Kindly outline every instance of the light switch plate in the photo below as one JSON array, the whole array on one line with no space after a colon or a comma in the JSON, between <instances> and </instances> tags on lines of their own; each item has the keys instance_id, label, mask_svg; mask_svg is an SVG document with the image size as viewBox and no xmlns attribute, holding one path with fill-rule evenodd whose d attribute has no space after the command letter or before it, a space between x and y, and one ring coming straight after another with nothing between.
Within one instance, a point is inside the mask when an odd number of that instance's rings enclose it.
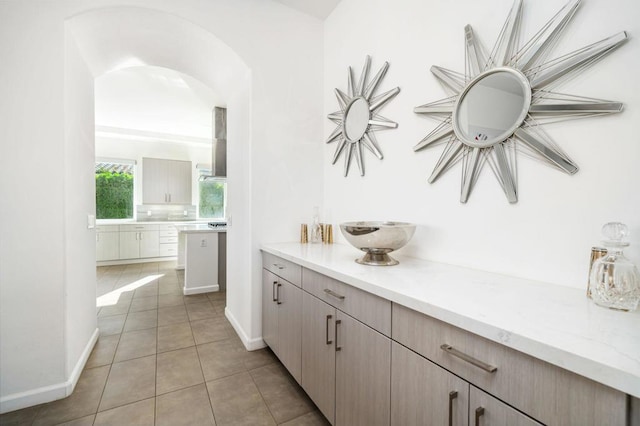
<instances>
[{"instance_id":1,"label":"light switch plate","mask_svg":"<svg viewBox=\"0 0 640 426\"><path fill-rule=\"evenodd\" d=\"M94 229L96 225L96 219L94 214L88 214L87 219L87 228L90 229Z\"/></svg>"}]
</instances>

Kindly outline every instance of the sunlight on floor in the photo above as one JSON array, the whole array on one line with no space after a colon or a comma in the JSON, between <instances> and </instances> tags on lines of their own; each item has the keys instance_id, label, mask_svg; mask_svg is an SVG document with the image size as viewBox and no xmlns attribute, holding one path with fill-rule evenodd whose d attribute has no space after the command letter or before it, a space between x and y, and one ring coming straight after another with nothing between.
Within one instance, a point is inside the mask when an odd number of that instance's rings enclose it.
<instances>
[{"instance_id":1,"label":"sunlight on floor","mask_svg":"<svg viewBox=\"0 0 640 426\"><path fill-rule=\"evenodd\" d=\"M97 298L97 307L101 307L113 305L117 304L120 297L122 293L126 292L133 291L160 278L164 276L164 274L158 274L154 275L149 275L145 277L119 288L112 291L104 295Z\"/></svg>"}]
</instances>

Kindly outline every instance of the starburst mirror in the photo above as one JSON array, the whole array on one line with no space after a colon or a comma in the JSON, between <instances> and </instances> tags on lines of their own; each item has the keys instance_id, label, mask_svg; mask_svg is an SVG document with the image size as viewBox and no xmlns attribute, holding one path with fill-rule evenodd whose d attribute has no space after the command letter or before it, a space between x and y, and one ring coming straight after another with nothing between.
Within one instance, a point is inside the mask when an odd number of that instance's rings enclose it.
<instances>
[{"instance_id":1,"label":"starburst mirror","mask_svg":"<svg viewBox=\"0 0 640 426\"><path fill-rule=\"evenodd\" d=\"M483 166L489 165L510 203L517 203L518 196L516 151L535 158L568 174L577 173L578 167L542 129L541 124L567 119L621 112L623 103L556 93L550 90L563 80L579 72L612 51L627 40L627 32L622 32L552 60L547 60L550 49L557 41L580 4L579 0L569 2L526 43L519 49L518 44L522 14L522 0L516 0L491 52L487 53L469 25L465 26L465 73L461 74L438 66L432 66L431 71L450 96L444 99L416 107L413 112L440 119L441 123L414 147L415 152L438 144L445 147L428 180L431 184L457 163L462 163L461 202L466 203Z\"/></svg>"},{"instance_id":2,"label":"starburst mirror","mask_svg":"<svg viewBox=\"0 0 640 426\"><path fill-rule=\"evenodd\" d=\"M370 56L366 56L365 63L357 85L354 85L353 74L350 66L348 70L348 89L346 94L337 88L334 90L341 110L327 115L337 126L328 138L326 143L338 142L333 158L332 164L336 163L342 152L345 152L344 175L348 175L352 157L355 157L361 176L365 174L362 147L364 146L381 160L383 156L373 132L380 129L396 128L398 124L379 115L379 110L400 92L400 88L398 87L376 96L375 92L379 84L388 70L389 65L386 61L368 85L367 79L371 61Z\"/></svg>"}]
</instances>

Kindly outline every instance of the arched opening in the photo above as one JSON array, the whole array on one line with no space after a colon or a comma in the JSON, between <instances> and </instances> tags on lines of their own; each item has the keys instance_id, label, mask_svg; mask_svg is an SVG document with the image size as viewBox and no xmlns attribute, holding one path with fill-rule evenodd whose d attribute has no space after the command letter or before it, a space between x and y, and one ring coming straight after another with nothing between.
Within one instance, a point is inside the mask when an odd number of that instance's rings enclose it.
<instances>
[{"instance_id":1,"label":"arched opening","mask_svg":"<svg viewBox=\"0 0 640 426\"><path fill-rule=\"evenodd\" d=\"M227 213L233 224L227 231L227 281L235 283L227 289L227 298L238 301L247 300L246 294L251 294L251 272L242 267L242 254L250 250L250 241L246 237L251 225L248 219L248 207L249 163L241 160L250 148L250 113L251 73L249 68L233 50L210 32L186 20L167 13L136 7L116 7L91 11L74 16L66 21L65 61L65 76L67 99L65 106L65 149L69 164L65 173L65 185L67 236L65 245L68 295L65 323L68 359L78 359L88 340L95 337L95 294L86 290L87 279L95 276L95 241L80 236L82 227L78 226L95 201L95 189L88 170L93 168L95 159L93 106L94 102L93 84L95 79L108 73L136 66L150 66L167 68L194 78L218 94L228 109L228 139L233 141L227 150L228 174ZM238 331L251 326L250 308L237 303L236 313L227 311L227 316Z\"/></svg>"}]
</instances>

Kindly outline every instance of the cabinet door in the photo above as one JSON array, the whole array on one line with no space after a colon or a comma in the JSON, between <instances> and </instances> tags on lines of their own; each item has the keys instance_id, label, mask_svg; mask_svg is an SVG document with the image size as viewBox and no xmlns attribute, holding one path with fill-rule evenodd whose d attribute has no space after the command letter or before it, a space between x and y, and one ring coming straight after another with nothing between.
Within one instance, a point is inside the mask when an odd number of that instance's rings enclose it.
<instances>
[{"instance_id":1,"label":"cabinet door","mask_svg":"<svg viewBox=\"0 0 640 426\"><path fill-rule=\"evenodd\" d=\"M159 243L159 231L143 231L139 233L140 255L141 258L156 257L160 256Z\"/></svg>"},{"instance_id":2,"label":"cabinet door","mask_svg":"<svg viewBox=\"0 0 640 426\"><path fill-rule=\"evenodd\" d=\"M143 158L143 167L142 174L143 188L142 192L143 198L143 204L164 204L168 203L167 183L167 177L165 160L150 158Z\"/></svg>"},{"instance_id":3,"label":"cabinet door","mask_svg":"<svg viewBox=\"0 0 640 426\"><path fill-rule=\"evenodd\" d=\"M168 202L172 204L191 204L192 177L191 162L187 161L167 160L167 192L169 196Z\"/></svg>"},{"instance_id":4,"label":"cabinet door","mask_svg":"<svg viewBox=\"0 0 640 426\"><path fill-rule=\"evenodd\" d=\"M391 425L417 426L426 425L441 425L464 426L468 425L469 384L463 380L445 370L428 360L395 342L392 342L391 389Z\"/></svg>"},{"instance_id":5,"label":"cabinet door","mask_svg":"<svg viewBox=\"0 0 640 426\"><path fill-rule=\"evenodd\" d=\"M96 235L96 261L114 260L119 258L119 232L97 232Z\"/></svg>"},{"instance_id":6,"label":"cabinet door","mask_svg":"<svg viewBox=\"0 0 640 426\"><path fill-rule=\"evenodd\" d=\"M336 364L335 343L335 331L336 309L308 293L303 292L302 299L302 363L301 384L303 388L329 422L334 425L335 407L335 382L336 378L335 371Z\"/></svg>"},{"instance_id":7,"label":"cabinet door","mask_svg":"<svg viewBox=\"0 0 640 426\"><path fill-rule=\"evenodd\" d=\"M336 425L353 426L359 425L368 426L390 424L390 380L391 358L391 340L378 332L338 310L335 341L336 349Z\"/></svg>"},{"instance_id":8,"label":"cabinet door","mask_svg":"<svg viewBox=\"0 0 640 426\"><path fill-rule=\"evenodd\" d=\"M284 365L299 384L301 377L301 322L302 300L302 290L290 283L282 279L278 279L276 291L278 312L278 344L279 358Z\"/></svg>"},{"instance_id":9,"label":"cabinet door","mask_svg":"<svg viewBox=\"0 0 640 426\"><path fill-rule=\"evenodd\" d=\"M275 287L277 284L277 277L272 273L263 268L262 303L262 337L266 344L275 352L277 351L277 333L278 317L275 293Z\"/></svg>"},{"instance_id":10,"label":"cabinet door","mask_svg":"<svg viewBox=\"0 0 640 426\"><path fill-rule=\"evenodd\" d=\"M470 385L470 394L469 417L471 425L476 426L541 426L541 424L516 410L477 388Z\"/></svg>"},{"instance_id":11,"label":"cabinet door","mask_svg":"<svg viewBox=\"0 0 640 426\"><path fill-rule=\"evenodd\" d=\"M119 259L132 259L140 257L139 248L139 232L119 232Z\"/></svg>"}]
</instances>

